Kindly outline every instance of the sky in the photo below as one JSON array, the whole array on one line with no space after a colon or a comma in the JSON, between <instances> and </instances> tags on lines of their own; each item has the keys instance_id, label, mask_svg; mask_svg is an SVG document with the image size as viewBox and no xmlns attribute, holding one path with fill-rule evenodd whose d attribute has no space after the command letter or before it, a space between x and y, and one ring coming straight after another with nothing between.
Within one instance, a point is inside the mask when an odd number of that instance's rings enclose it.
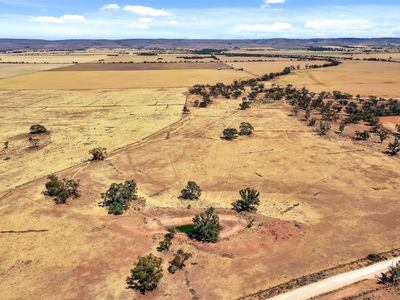
<instances>
[{"instance_id":1,"label":"sky","mask_svg":"<svg viewBox=\"0 0 400 300\"><path fill-rule=\"evenodd\" d=\"M310 0L189 0L123 0L119 1L79 0L0 0L0 38L72 39L117 39L140 38L179 38L202 39L238 39L271 38L323 38L356 37L368 38L379 37L400 37L400 0L388 0L375 1L335 0L322 1Z\"/></svg>"}]
</instances>

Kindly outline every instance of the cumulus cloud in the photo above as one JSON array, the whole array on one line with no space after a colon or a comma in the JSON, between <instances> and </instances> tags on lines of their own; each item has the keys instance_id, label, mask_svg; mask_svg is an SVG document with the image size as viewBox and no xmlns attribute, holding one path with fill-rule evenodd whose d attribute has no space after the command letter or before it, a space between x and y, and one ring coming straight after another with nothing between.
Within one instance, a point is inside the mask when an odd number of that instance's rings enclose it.
<instances>
[{"instance_id":1,"label":"cumulus cloud","mask_svg":"<svg viewBox=\"0 0 400 300\"><path fill-rule=\"evenodd\" d=\"M277 32L290 29L293 27L290 23L276 22L277 23L269 24L265 24L245 25L240 25L236 28L239 30L249 32Z\"/></svg>"},{"instance_id":2,"label":"cumulus cloud","mask_svg":"<svg viewBox=\"0 0 400 300\"><path fill-rule=\"evenodd\" d=\"M180 23L176 20L169 20L167 23L171 25L176 25Z\"/></svg>"},{"instance_id":3,"label":"cumulus cloud","mask_svg":"<svg viewBox=\"0 0 400 300\"><path fill-rule=\"evenodd\" d=\"M157 9L150 7L143 6L137 5L136 6L130 5L125 5L123 9L124 11L134 13L138 15L145 16L155 17L164 16L168 16L172 15L167 11L162 9Z\"/></svg>"},{"instance_id":4,"label":"cumulus cloud","mask_svg":"<svg viewBox=\"0 0 400 300\"><path fill-rule=\"evenodd\" d=\"M102 8L101 6L101 10L108 11L118 11L120 10L120 6L117 4L108 4L104 5Z\"/></svg>"},{"instance_id":5,"label":"cumulus cloud","mask_svg":"<svg viewBox=\"0 0 400 300\"><path fill-rule=\"evenodd\" d=\"M277 4L283 4L287 1L285 0L265 0L264 3L263 7L266 8L264 7L269 7L270 5Z\"/></svg>"},{"instance_id":6,"label":"cumulus cloud","mask_svg":"<svg viewBox=\"0 0 400 300\"><path fill-rule=\"evenodd\" d=\"M68 14L60 17L48 16L42 16L34 17L31 19L33 22L42 23L58 23L77 22L81 22L85 21L85 17L80 15L68 15Z\"/></svg>"},{"instance_id":7,"label":"cumulus cloud","mask_svg":"<svg viewBox=\"0 0 400 300\"><path fill-rule=\"evenodd\" d=\"M361 19L320 19L318 20L314 20L305 22L304 27L308 29L319 30L349 30L347 29L356 30L364 30L369 29L373 27L373 25L370 21Z\"/></svg>"}]
</instances>

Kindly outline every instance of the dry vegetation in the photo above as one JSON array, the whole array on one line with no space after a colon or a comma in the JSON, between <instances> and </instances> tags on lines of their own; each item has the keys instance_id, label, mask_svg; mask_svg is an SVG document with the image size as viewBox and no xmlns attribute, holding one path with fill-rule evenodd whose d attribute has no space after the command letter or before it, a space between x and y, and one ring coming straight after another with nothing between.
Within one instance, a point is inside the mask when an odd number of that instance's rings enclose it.
<instances>
[{"instance_id":1,"label":"dry vegetation","mask_svg":"<svg viewBox=\"0 0 400 300\"><path fill-rule=\"evenodd\" d=\"M1 142L10 141L2 153L0 180L0 243L8 246L0 248L0 289L4 299L32 298L39 299L130 299L232 299L251 294L296 278L353 261L372 253L387 251L400 247L398 236L400 207L397 187L400 183L399 158L386 155L371 143L359 143L346 136L330 135L324 139L293 114L293 107L283 100L272 101L259 96L248 109L238 109L243 96L249 97L250 89L246 86L236 99L226 99L221 96L211 97L207 108L193 107L203 96L188 93L188 87L195 84L225 82L254 77L245 71L260 73L274 72L299 62L287 61L254 63L245 58L244 71L216 70L63 71L42 72L0 80L0 110ZM336 90L384 97L399 96L396 86L400 76L398 63L346 62L342 65L314 70L296 70L293 74L280 77L273 82L306 85L311 89ZM156 290L143 296L127 289L125 281L137 257L151 253L164 259L162 265L166 271L172 254L180 249L192 254L184 269L172 274L165 273ZM171 227L190 224L194 215L211 206L216 208L221 225L220 242L213 244L195 242L182 233L176 233L169 251L158 252L157 247ZM112 183L122 183L134 179L138 188L130 206L122 216L112 216L99 204ZM59 206L43 194L46 178L51 173L78 181L80 197ZM238 191L247 187L258 189L260 204L256 213L237 213L232 210L232 202L238 199ZM254 127L254 134L227 141L220 138L224 128L238 128L245 121ZM34 137L40 139L39 148L28 148L29 126L43 123L49 132ZM178 196L189 181L195 181L202 190L197 200L184 200ZM104 160L90 161L89 151L96 147L106 147L109 154ZM389 129L399 120L392 116L381 120ZM126 60L142 57L130 53ZM125 55L106 58L117 61ZM309 81L311 74L320 82Z\"/></svg>"}]
</instances>

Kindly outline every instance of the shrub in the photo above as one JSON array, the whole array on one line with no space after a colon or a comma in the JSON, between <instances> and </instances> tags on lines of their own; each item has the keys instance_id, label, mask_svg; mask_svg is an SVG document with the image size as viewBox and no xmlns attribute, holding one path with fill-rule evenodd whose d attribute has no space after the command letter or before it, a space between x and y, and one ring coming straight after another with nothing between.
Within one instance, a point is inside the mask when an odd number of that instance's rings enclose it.
<instances>
[{"instance_id":1,"label":"shrub","mask_svg":"<svg viewBox=\"0 0 400 300\"><path fill-rule=\"evenodd\" d=\"M105 159L107 155L107 153L106 148L95 148L90 151L89 152L90 155L92 155L92 161L100 161Z\"/></svg>"},{"instance_id":2,"label":"shrub","mask_svg":"<svg viewBox=\"0 0 400 300\"><path fill-rule=\"evenodd\" d=\"M47 130L45 126L39 124L35 124L30 127L30 134L40 134L47 133Z\"/></svg>"},{"instance_id":3,"label":"shrub","mask_svg":"<svg viewBox=\"0 0 400 300\"><path fill-rule=\"evenodd\" d=\"M202 190L201 189L196 183L197 182L189 181L184 189L181 190L181 194L179 197L180 199L189 200L198 200L201 195Z\"/></svg>"},{"instance_id":4,"label":"shrub","mask_svg":"<svg viewBox=\"0 0 400 300\"><path fill-rule=\"evenodd\" d=\"M238 133L237 129L233 128L227 128L225 129L224 129L222 138L226 140L232 140L236 138L237 138L238 134Z\"/></svg>"},{"instance_id":5,"label":"shrub","mask_svg":"<svg viewBox=\"0 0 400 300\"><path fill-rule=\"evenodd\" d=\"M55 197L55 202L58 204L65 204L68 198L72 197L77 198L80 196L78 190L79 185L79 181L75 181L71 179L64 179L60 180L57 176L53 175L48 176L48 181L45 185L46 190L43 193L48 196Z\"/></svg>"},{"instance_id":6,"label":"shrub","mask_svg":"<svg viewBox=\"0 0 400 300\"><path fill-rule=\"evenodd\" d=\"M138 290L143 294L147 293L146 292L154 290L158 285L163 275L162 262L162 258L157 257L150 253L149 255L137 258L139 259L135 266L131 271L131 275L126 280L128 288Z\"/></svg>"},{"instance_id":7,"label":"shrub","mask_svg":"<svg viewBox=\"0 0 400 300\"><path fill-rule=\"evenodd\" d=\"M113 183L110 187L106 193L102 194L102 198L104 199L102 204L108 208L109 214L119 215L129 208L129 205L132 200L136 199L137 195L136 196L137 187L136 182L133 180L129 181L125 181L125 183Z\"/></svg>"},{"instance_id":8,"label":"shrub","mask_svg":"<svg viewBox=\"0 0 400 300\"><path fill-rule=\"evenodd\" d=\"M192 257L192 254L187 252L185 252L181 249L179 249L174 255L173 259L169 262L168 272L173 274L177 271L182 269L185 267L185 263L188 259Z\"/></svg>"},{"instance_id":9,"label":"shrub","mask_svg":"<svg viewBox=\"0 0 400 300\"><path fill-rule=\"evenodd\" d=\"M40 144L40 139L35 139L31 137L30 136L28 140L32 148L38 148Z\"/></svg>"},{"instance_id":10,"label":"shrub","mask_svg":"<svg viewBox=\"0 0 400 300\"><path fill-rule=\"evenodd\" d=\"M400 141L399 137L396 137L393 143L390 143L388 146L388 154L392 156L398 155L396 154L400 152Z\"/></svg>"},{"instance_id":11,"label":"shrub","mask_svg":"<svg viewBox=\"0 0 400 300\"><path fill-rule=\"evenodd\" d=\"M168 251L169 250L171 245L172 245L172 241L174 237L175 233L174 229L173 231L172 231L165 235L164 239L161 241L160 242L158 248L157 246L157 251L162 252Z\"/></svg>"},{"instance_id":12,"label":"shrub","mask_svg":"<svg viewBox=\"0 0 400 300\"><path fill-rule=\"evenodd\" d=\"M383 143L384 140L388 138L389 134L389 131L385 128L382 126L381 126L377 128L376 133L379 137L380 139L380 143Z\"/></svg>"},{"instance_id":13,"label":"shrub","mask_svg":"<svg viewBox=\"0 0 400 300\"><path fill-rule=\"evenodd\" d=\"M339 126L339 130L340 134L343 134L344 131L347 124L347 123L342 121Z\"/></svg>"},{"instance_id":14,"label":"shrub","mask_svg":"<svg viewBox=\"0 0 400 300\"><path fill-rule=\"evenodd\" d=\"M219 222L219 218L215 211L215 209L211 207L206 210L193 218L194 225L194 229L189 234L190 237L199 241L203 242L207 242L216 243L219 239L220 227Z\"/></svg>"},{"instance_id":15,"label":"shrub","mask_svg":"<svg viewBox=\"0 0 400 300\"><path fill-rule=\"evenodd\" d=\"M390 284L395 286L398 285L399 281L400 273L400 262L398 262L391 266L389 267L387 273L381 273L381 275L378 279L378 283L383 284Z\"/></svg>"},{"instance_id":16,"label":"shrub","mask_svg":"<svg viewBox=\"0 0 400 300\"><path fill-rule=\"evenodd\" d=\"M238 212L248 212L257 211L257 207L260 203L259 198L259 193L256 189L247 188L242 190L239 193L241 197L242 198L232 203L233 209Z\"/></svg>"},{"instance_id":17,"label":"shrub","mask_svg":"<svg viewBox=\"0 0 400 300\"><path fill-rule=\"evenodd\" d=\"M243 102L239 104L239 106L241 110L245 110L250 108L250 104L249 101L243 101Z\"/></svg>"},{"instance_id":18,"label":"shrub","mask_svg":"<svg viewBox=\"0 0 400 300\"><path fill-rule=\"evenodd\" d=\"M317 121L317 119L315 118L311 118L308 124L309 128L310 127L316 126L315 125Z\"/></svg>"},{"instance_id":19,"label":"shrub","mask_svg":"<svg viewBox=\"0 0 400 300\"><path fill-rule=\"evenodd\" d=\"M249 136L253 134L254 130L254 128L250 123L246 122L242 122L240 125L239 130L239 135L245 135Z\"/></svg>"},{"instance_id":20,"label":"shrub","mask_svg":"<svg viewBox=\"0 0 400 300\"><path fill-rule=\"evenodd\" d=\"M319 135L322 136L326 135L329 131L331 127L330 123L324 122L321 121L319 126L316 130Z\"/></svg>"},{"instance_id":21,"label":"shrub","mask_svg":"<svg viewBox=\"0 0 400 300\"><path fill-rule=\"evenodd\" d=\"M370 138L370 134L369 131L365 131L361 132L360 131L356 131L355 134L355 139L358 140L368 140Z\"/></svg>"}]
</instances>

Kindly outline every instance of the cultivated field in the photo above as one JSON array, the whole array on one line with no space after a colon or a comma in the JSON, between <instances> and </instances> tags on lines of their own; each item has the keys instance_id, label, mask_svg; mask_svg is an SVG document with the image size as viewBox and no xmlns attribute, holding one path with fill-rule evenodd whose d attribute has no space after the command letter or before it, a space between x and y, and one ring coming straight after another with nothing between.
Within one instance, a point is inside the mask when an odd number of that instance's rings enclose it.
<instances>
[{"instance_id":1,"label":"cultivated field","mask_svg":"<svg viewBox=\"0 0 400 300\"><path fill-rule=\"evenodd\" d=\"M127 55L109 56L103 60L106 63L142 63L146 61L149 62L183 62L187 61L191 62L195 61L204 62L209 62L215 60L211 58L195 59L197 55L179 54L161 54L157 55ZM182 57L194 57L190 59ZM204 55L203 57L210 56L208 55ZM201 57L203 56L198 56Z\"/></svg>"},{"instance_id":2,"label":"cultivated field","mask_svg":"<svg viewBox=\"0 0 400 300\"><path fill-rule=\"evenodd\" d=\"M279 78L275 83L286 85L287 84L292 84L297 87L301 87L306 86L311 90L318 92L323 91L332 91L337 90L349 93L355 95L359 94L364 96L375 95L383 97L395 97L400 98L400 63L378 62L350 62L346 61L340 66L332 68L324 68L313 70L302 70L293 75Z\"/></svg>"},{"instance_id":3,"label":"cultivated field","mask_svg":"<svg viewBox=\"0 0 400 300\"><path fill-rule=\"evenodd\" d=\"M17 76L27 74L54 69L67 66L68 65L62 64L5 64L1 63L0 66L0 79L4 78Z\"/></svg>"},{"instance_id":4,"label":"cultivated field","mask_svg":"<svg viewBox=\"0 0 400 300\"><path fill-rule=\"evenodd\" d=\"M55 64L62 64L83 63L94 62L107 57L106 55L100 54L71 54L61 53L57 54L43 53L38 54L0 54L0 62L5 63L15 63L38 64L44 63Z\"/></svg>"},{"instance_id":5,"label":"cultivated field","mask_svg":"<svg viewBox=\"0 0 400 300\"><path fill-rule=\"evenodd\" d=\"M0 82L0 89L7 90L18 90L22 89L29 90L46 90L50 89L61 90L109 89L153 88L166 87L188 87L198 83L216 83L220 81L228 83L236 79L243 79L253 77L245 72L230 70L192 70L167 70L133 71L91 71L81 72L77 71L43 72L2 80Z\"/></svg>"}]
</instances>

